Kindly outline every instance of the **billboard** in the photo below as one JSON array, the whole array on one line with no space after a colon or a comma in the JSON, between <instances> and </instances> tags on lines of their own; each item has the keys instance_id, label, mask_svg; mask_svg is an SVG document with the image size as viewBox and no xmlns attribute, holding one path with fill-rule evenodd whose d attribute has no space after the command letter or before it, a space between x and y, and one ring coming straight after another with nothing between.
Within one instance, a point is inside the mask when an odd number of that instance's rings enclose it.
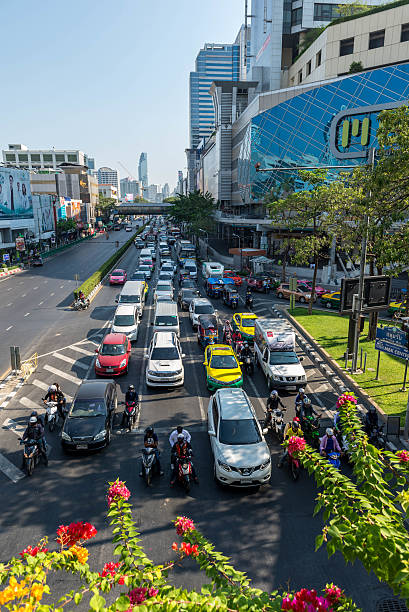
<instances>
[{"instance_id":1,"label":"billboard","mask_svg":"<svg viewBox=\"0 0 409 612\"><path fill-rule=\"evenodd\" d=\"M62 220L67 218L66 209L66 202L64 197L60 197L58 202L57 200L57 218L58 220Z\"/></svg>"},{"instance_id":2,"label":"billboard","mask_svg":"<svg viewBox=\"0 0 409 612\"><path fill-rule=\"evenodd\" d=\"M30 176L28 171L14 168L0 168L0 219L27 218L33 218L33 211L31 190L30 183Z\"/></svg>"},{"instance_id":3,"label":"billboard","mask_svg":"<svg viewBox=\"0 0 409 612\"><path fill-rule=\"evenodd\" d=\"M55 197L48 195L33 195L33 207L36 220L36 224L42 234L43 233L53 231L55 231L54 222L54 211L53 209Z\"/></svg>"},{"instance_id":4,"label":"billboard","mask_svg":"<svg viewBox=\"0 0 409 612\"><path fill-rule=\"evenodd\" d=\"M125 194L125 202L133 202L134 198L134 194L130 193L126 193L128 194Z\"/></svg>"},{"instance_id":5,"label":"billboard","mask_svg":"<svg viewBox=\"0 0 409 612\"><path fill-rule=\"evenodd\" d=\"M362 307L364 311L382 310L388 307L390 297L391 281L391 277L387 276L369 276L364 278L364 283L363 302ZM359 278L343 278L341 281L341 287L340 308L341 314L348 314L352 313L353 294L358 294Z\"/></svg>"}]
</instances>

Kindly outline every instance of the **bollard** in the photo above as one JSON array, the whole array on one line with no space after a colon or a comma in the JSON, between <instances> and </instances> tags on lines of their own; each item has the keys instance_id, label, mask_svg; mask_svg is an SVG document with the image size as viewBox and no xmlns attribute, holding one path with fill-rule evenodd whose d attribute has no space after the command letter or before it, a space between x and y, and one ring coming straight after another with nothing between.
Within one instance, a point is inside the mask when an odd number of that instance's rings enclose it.
<instances>
[{"instance_id":1,"label":"bollard","mask_svg":"<svg viewBox=\"0 0 409 612\"><path fill-rule=\"evenodd\" d=\"M362 370L363 353L363 348L361 346L360 355L360 368L358 369Z\"/></svg>"},{"instance_id":2,"label":"bollard","mask_svg":"<svg viewBox=\"0 0 409 612\"><path fill-rule=\"evenodd\" d=\"M348 368L348 348L345 352L345 370L349 369Z\"/></svg>"},{"instance_id":3,"label":"bollard","mask_svg":"<svg viewBox=\"0 0 409 612\"><path fill-rule=\"evenodd\" d=\"M16 369L16 363L15 348L17 347L11 346L10 348L10 352L11 368L14 372Z\"/></svg>"},{"instance_id":4,"label":"bollard","mask_svg":"<svg viewBox=\"0 0 409 612\"><path fill-rule=\"evenodd\" d=\"M16 371L20 371L21 369L21 364L20 349L17 345L15 348Z\"/></svg>"},{"instance_id":5,"label":"bollard","mask_svg":"<svg viewBox=\"0 0 409 612\"><path fill-rule=\"evenodd\" d=\"M367 356L367 352L365 352L364 361L364 365L363 370L364 374L366 372Z\"/></svg>"}]
</instances>

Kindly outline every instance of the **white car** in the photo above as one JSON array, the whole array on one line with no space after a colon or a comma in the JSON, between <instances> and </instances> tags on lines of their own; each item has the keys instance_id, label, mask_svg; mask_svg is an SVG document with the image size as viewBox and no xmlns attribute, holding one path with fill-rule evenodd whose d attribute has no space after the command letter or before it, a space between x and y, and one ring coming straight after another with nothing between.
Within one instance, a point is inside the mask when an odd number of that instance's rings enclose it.
<instances>
[{"instance_id":1,"label":"white car","mask_svg":"<svg viewBox=\"0 0 409 612\"><path fill-rule=\"evenodd\" d=\"M120 304L117 308L115 313L111 330L112 333L121 333L126 335L130 341L136 341L138 337L139 327L139 321L138 312L135 304Z\"/></svg>"},{"instance_id":2,"label":"white car","mask_svg":"<svg viewBox=\"0 0 409 612\"><path fill-rule=\"evenodd\" d=\"M176 387L183 386L184 382L184 369L182 359L186 356L181 351L180 344L175 332L156 332L150 344L148 353L144 356L148 359L146 370L146 383L148 387Z\"/></svg>"},{"instance_id":3,"label":"white car","mask_svg":"<svg viewBox=\"0 0 409 612\"><path fill-rule=\"evenodd\" d=\"M160 272L166 272L172 275L172 279L174 275L174 265L171 263L162 263L161 265Z\"/></svg>"},{"instance_id":4,"label":"white car","mask_svg":"<svg viewBox=\"0 0 409 612\"><path fill-rule=\"evenodd\" d=\"M156 286L155 290L154 295L155 298L161 295L170 295L173 299L173 287L171 282L167 281L159 281Z\"/></svg>"},{"instance_id":5,"label":"white car","mask_svg":"<svg viewBox=\"0 0 409 612\"><path fill-rule=\"evenodd\" d=\"M196 329L198 324L198 317L202 314L217 314L213 306L209 300L205 298L196 298L191 301L189 308L189 315L191 323L194 329Z\"/></svg>"},{"instance_id":6,"label":"white car","mask_svg":"<svg viewBox=\"0 0 409 612\"><path fill-rule=\"evenodd\" d=\"M248 397L244 390L240 388L225 388L217 390L210 400L208 407L208 431L214 462L214 476L217 483L237 487L259 486L267 483L271 476L271 459L270 452L254 410Z\"/></svg>"},{"instance_id":7,"label":"white car","mask_svg":"<svg viewBox=\"0 0 409 612\"><path fill-rule=\"evenodd\" d=\"M125 231L127 232L131 232L133 230L132 226L128 226L130 225L126 226Z\"/></svg>"}]
</instances>

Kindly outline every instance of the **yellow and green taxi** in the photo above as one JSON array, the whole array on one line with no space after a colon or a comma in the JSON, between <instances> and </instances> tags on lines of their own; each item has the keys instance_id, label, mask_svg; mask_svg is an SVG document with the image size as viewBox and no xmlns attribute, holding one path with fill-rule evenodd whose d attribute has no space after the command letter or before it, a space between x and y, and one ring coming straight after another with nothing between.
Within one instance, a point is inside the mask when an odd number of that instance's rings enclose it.
<instances>
[{"instance_id":1,"label":"yellow and green taxi","mask_svg":"<svg viewBox=\"0 0 409 612\"><path fill-rule=\"evenodd\" d=\"M335 291L337 292L330 293L326 293L321 296L320 301L321 304L329 309L333 308L334 309L339 309L340 307L340 291Z\"/></svg>"},{"instance_id":2,"label":"yellow and green taxi","mask_svg":"<svg viewBox=\"0 0 409 612\"><path fill-rule=\"evenodd\" d=\"M243 383L243 378L241 368L236 356L231 346L222 344L208 345L205 351L203 364L205 368L208 388L211 392L223 387L242 387Z\"/></svg>"},{"instance_id":3,"label":"yellow and green taxi","mask_svg":"<svg viewBox=\"0 0 409 612\"><path fill-rule=\"evenodd\" d=\"M146 295L148 292L149 287L147 281L145 280L146 281L142 281L144 285L144 294Z\"/></svg>"},{"instance_id":4,"label":"yellow and green taxi","mask_svg":"<svg viewBox=\"0 0 409 612\"><path fill-rule=\"evenodd\" d=\"M402 313L405 309L405 301L401 301L403 302L390 302L388 308L388 314L392 315L393 314L396 312L401 311Z\"/></svg>"},{"instance_id":5,"label":"yellow and green taxi","mask_svg":"<svg viewBox=\"0 0 409 612\"><path fill-rule=\"evenodd\" d=\"M232 324L233 330L238 331L241 333L243 340L252 343L254 342L255 324L258 317L253 313L246 312L246 313L235 313L232 319Z\"/></svg>"}]
</instances>

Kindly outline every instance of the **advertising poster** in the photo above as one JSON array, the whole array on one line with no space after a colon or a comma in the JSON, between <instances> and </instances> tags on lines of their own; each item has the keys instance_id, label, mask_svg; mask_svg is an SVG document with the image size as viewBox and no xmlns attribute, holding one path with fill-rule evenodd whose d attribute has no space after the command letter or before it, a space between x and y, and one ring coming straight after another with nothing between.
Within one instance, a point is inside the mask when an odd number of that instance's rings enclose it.
<instances>
[{"instance_id":1,"label":"advertising poster","mask_svg":"<svg viewBox=\"0 0 409 612\"><path fill-rule=\"evenodd\" d=\"M54 210L53 212L54 197L47 195L34 195L33 198L33 207L34 209L37 227L43 233L53 231L55 230L54 223Z\"/></svg>"},{"instance_id":2,"label":"advertising poster","mask_svg":"<svg viewBox=\"0 0 409 612\"><path fill-rule=\"evenodd\" d=\"M25 249L25 239L22 237L17 237L15 240L16 250L19 251L24 251Z\"/></svg>"},{"instance_id":3,"label":"advertising poster","mask_svg":"<svg viewBox=\"0 0 409 612\"><path fill-rule=\"evenodd\" d=\"M0 168L0 219L27 218L33 218L33 211L31 190L30 183L30 176L28 171L14 168Z\"/></svg>"},{"instance_id":4,"label":"advertising poster","mask_svg":"<svg viewBox=\"0 0 409 612\"><path fill-rule=\"evenodd\" d=\"M60 197L58 202L57 200L57 219L60 220L65 219L67 218L66 209L66 204L65 199L64 197Z\"/></svg>"}]
</instances>

